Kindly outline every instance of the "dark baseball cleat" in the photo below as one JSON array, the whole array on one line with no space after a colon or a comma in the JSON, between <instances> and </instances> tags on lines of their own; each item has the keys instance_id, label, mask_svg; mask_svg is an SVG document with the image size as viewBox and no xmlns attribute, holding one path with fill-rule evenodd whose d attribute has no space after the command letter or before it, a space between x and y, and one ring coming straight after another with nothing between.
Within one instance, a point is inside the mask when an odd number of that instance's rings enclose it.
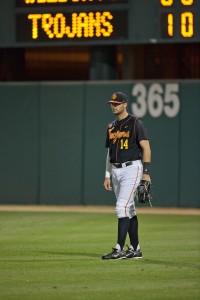
<instances>
[{"instance_id":1,"label":"dark baseball cleat","mask_svg":"<svg viewBox=\"0 0 200 300\"><path fill-rule=\"evenodd\" d=\"M134 258L139 259L137 258L142 258L142 253L140 249L139 249L135 251L134 250L132 247L127 248L129 249L124 253L124 258Z\"/></svg>"},{"instance_id":2,"label":"dark baseball cleat","mask_svg":"<svg viewBox=\"0 0 200 300\"><path fill-rule=\"evenodd\" d=\"M102 259L106 260L113 259L121 259L125 258L124 256L124 252L125 253L123 249L122 251L120 250L115 248L111 248L114 250L110 253L106 254L102 256Z\"/></svg>"},{"instance_id":3,"label":"dark baseball cleat","mask_svg":"<svg viewBox=\"0 0 200 300\"><path fill-rule=\"evenodd\" d=\"M142 258L142 253L140 249L138 251L137 249L134 253L133 257L131 258L139 259L137 258Z\"/></svg>"}]
</instances>

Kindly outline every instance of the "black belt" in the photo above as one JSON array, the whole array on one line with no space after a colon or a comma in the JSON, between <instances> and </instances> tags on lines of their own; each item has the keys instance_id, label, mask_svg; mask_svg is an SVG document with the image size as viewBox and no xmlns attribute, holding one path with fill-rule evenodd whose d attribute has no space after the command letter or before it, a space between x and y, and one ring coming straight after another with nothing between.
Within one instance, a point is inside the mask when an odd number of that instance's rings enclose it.
<instances>
[{"instance_id":1,"label":"black belt","mask_svg":"<svg viewBox=\"0 0 200 300\"><path fill-rule=\"evenodd\" d=\"M129 166L133 164L133 161L128 161L130 162L120 163L113 163L113 165L117 168L121 168Z\"/></svg>"}]
</instances>

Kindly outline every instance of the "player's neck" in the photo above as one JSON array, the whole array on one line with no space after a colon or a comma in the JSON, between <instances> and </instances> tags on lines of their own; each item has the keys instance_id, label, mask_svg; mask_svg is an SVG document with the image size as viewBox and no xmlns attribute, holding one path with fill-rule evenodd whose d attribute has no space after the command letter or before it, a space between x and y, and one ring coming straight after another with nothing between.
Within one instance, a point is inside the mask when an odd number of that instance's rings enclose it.
<instances>
[{"instance_id":1,"label":"player's neck","mask_svg":"<svg viewBox=\"0 0 200 300\"><path fill-rule=\"evenodd\" d=\"M128 112L126 111L123 112L117 116L118 121L120 121L124 119L128 116Z\"/></svg>"}]
</instances>

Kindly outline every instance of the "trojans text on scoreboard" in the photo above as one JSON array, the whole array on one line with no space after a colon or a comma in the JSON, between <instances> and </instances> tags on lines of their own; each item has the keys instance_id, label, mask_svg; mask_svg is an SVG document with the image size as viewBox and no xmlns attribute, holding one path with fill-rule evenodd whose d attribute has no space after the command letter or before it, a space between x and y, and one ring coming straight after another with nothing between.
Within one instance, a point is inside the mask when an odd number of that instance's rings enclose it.
<instances>
[{"instance_id":1,"label":"trojans text on scoreboard","mask_svg":"<svg viewBox=\"0 0 200 300\"><path fill-rule=\"evenodd\" d=\"M39 32L41 28L44 31L49 39L55 38L60 39L64 37L71 38L85 38L102 37L106 38L111 36L113 31L113 26L111 22L114 16L108 11L103 12L88 12L72 13L71 15L65 16L61 13L57 13L54 17L51 13L41 14L30 14L27 16L28 20L32 21L32 39L37 39L39 36Z\"/></svg>"}]
</instances>

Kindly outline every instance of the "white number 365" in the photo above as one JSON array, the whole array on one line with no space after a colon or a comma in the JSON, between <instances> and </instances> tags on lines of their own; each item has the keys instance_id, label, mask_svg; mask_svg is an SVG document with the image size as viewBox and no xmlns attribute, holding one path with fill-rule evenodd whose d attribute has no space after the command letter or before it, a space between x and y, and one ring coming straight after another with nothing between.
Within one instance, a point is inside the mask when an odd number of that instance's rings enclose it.
<instances>
[{"instance_id":1,"label":"white number 365","mask_svg":"<svg viewBox=\"0 0 200 300\"><path fill-rule=\"evenodd\" d=\"M139 83L133 86L132 91L132 96L134 97L134 101L131 105L132 110L133 114L139 117L145 116L147 112L154 118L160 117L164 113L168 117L172 118L176 116L179 112L180 108L180 101L178 93L179 93L179 83L170 83L163 86L158 83L151 84L148 88L143 84Z\"/></svg>"}]
</instances>

